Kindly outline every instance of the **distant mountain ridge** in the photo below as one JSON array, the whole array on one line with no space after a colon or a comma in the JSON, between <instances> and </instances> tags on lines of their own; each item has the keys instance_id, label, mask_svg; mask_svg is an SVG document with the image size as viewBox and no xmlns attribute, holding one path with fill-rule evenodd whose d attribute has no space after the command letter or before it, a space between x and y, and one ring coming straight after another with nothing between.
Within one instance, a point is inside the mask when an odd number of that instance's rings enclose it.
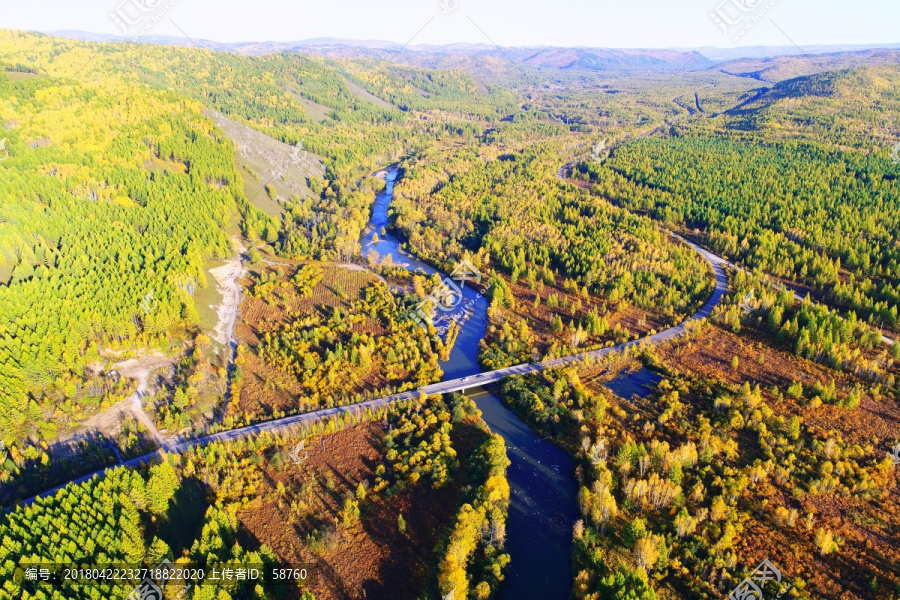
<instances>
[{"instance_id":1,"label":"distant mountain ridge","mask_svg":"<svg viewBox=\"0 0 900 600\"><path fill-rule=\"evenodd\" d=\"M787 80L792 78L811 75L822 72L862 67L900 64L900 49L866 49L866 50L838 52L812 55L796 55L760 58L748 58L738 59L719 64L717 68L726 73L770 82Z\"/></svg>"},{"instance_id":2,"label":"distant mountain ridge","mask_svg":"<svg viewBox=\"0 0 900 600\"><path fill-rule=\"evenodd\" d=\"M900 43L885 43L881 44L845 44L823 45L811 45L803 46L802 50L793 45L783 46L753 46L729 48L706 48L701 51L703 55L714 61L730 61L738 59L764 59L785 56L819 55L824 54L861 52L878 49L900 49Z\"/></svg>"},{"instance_id":3,"label":"distant mountain ridge","mask_svg":"<svg viewBox=\"0 0 900 600\"><path fill-rule=\"evenodd\" d=\"M416 45L402 46L398 43L381 40L355 40L331 37L321 37L287 42L261 41L233 42L218 42L210 40L194 40L200 47L223 51L231 51L243 54L262 54L276 52L305 50L314 53L345 51L352 49L363 51L386 51L395 52L402 48L414 52L468 56L496 52L498 48L490 44L464 43L437 45ZM804 46L802 51L794 46L753 46L729 48L709 47L698 52L709 61L718 62L740 59L765 58L790 55L854 52L876 49L900 49L900 43L874 43L870 44L837 44ZM516 51L589 53L636 54L679 53L686 56L695 51L683 48L613 48L525 46L504 48L506 52ZM55 36L94 42L128 41L128 37L74 30L44 32ZM185 45L194 43L185 38L170 36L144 36L141 41L157 44Z\"/></svg>"},{"instance_id":4,"label":"distant mountain ridge","mask_svg":"<svg viewBox=\"0 0 900 600\"><path fill-rule=\"evenodd\" d=\"M730 74L767 81L776 81L832 69L881 64L897 60L900 55L900 44L806 46L803 53L796 47L705 48L701 51L681 49L645 49L530 46L502 48L488 44L462 43L439 45L404 45L382 40L355 40L327 37L285 42L255 41L227 43L170 36L143 36L139 42L158 45L197 46L210 50L248 55L260 55L287 52L298 52L331 58L378 59L432 69L463 69L481 77L503 73L511 63L540 70L567 72L630 71L699 71L716 68ZM118 42L131 41L126 37L72 30L47 32L53 36L92 42Z\"/></svg>"},{"instance_id":5,"label":"distant mountain ridge","mask_svg":"<svg viewBox=\"0 0 900 600\"><path fill-rule=\"evenodd\" d=\"M672 70L703 70L715 64L698 52L673 49L641 49L571 48L536 46L502 48L487 44L403 45L392 42L373 40L349 40L334 38L319 38L290 42L249 42L223 43L207 40L192 40L169 36L144 36L139 40L144 43L167 45L195 45L208 49L250 55L270 54L288 51L301 52L334 58L370 58L396 61L424 67L437 68L451 67L460 59L490 59L513 62L539 69L580 70L636 70L649 69ZM93 42L115 42L130 41L126 37L69 30L48 32L48 35Z\"/></svg>"}]
</instances>

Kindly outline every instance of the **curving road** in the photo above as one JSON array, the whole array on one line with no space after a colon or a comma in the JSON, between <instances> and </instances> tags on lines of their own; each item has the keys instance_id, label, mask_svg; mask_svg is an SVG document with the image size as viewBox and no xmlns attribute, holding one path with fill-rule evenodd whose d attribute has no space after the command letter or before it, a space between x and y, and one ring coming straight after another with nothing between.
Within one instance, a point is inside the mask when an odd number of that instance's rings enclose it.
<instances>
[{"instance_id":1,"label":"curving road","mask_svg":"<svg viewBox=\"0 0 900 600\"><path fill-rule=\"evenodd\" d=\"M742 267L706 251L667 229L661 225L657 224L659 230L680 240L706 256L707 260L715 260L720 264L737 271L749 272ZM571 184L566 177L566 172L572 168L575 162L569 162L562 166L557 173L557 178L566 183ZM881 340L883 344L889 345L893 345L895 340L881 333ZM802 303L806 298L790 288L786 288L791 291L796 301ZM779 290L785 289L786 286L776 283L772 284Z\"/></svg>"},{"instance_id":2,"label":"curving road","mask_svg":"<svg viewBox=\"0 0 900 600\"><path fill-rule=\"evenodd\" d=\"M689 247L702 256L712 267L715 277L715 287L711 296L698 312L678 325L655 334L622 344L535 363L527 363L428 385L417 389L363 402L353 405L324 409L221 432L204 437L178 443L167 443L159 451L141 456L68 482L38 495L42 496L53 494L70 483L81 483L95 476L103 476L109 469L125 466L132 467L158 458L163 451L181 453L193 447L202 446L215 442L230 441L258 435L263 432L281 432L346 413L355 413L385 407L397 402L423 395L452 393L498 381L507 376L534 373L582 361L587 358L596 359L644 344L656 344L683 335L690 323L709 317L728 289L726 269L744 270L732 263L660 226L660 230ZM562 167L556 175L565 182L565 172L571 163ZM27 505L39 496L35 496L21 503ZM885 343L893 343L891 339L884 337Z\"/></svg>"},{"instance_id":3,"label":"curving road","mask_svg":"<svg viewBox=\"0 0 900 600\"><path fill-rule=\"evenodd\" d=\"M179 443L168 443L158 451L135 458L68 482L22 502L23 506L32 503L37 497L50 495L72 483L81 483L97 476L103 476L108 470L122 466L134 467L158 458L162 452L181 453L193 447L204 446L214 442L232 441L258 435L264 432L282 432L298 428L304 425L346 413L360 413L368 409L376 409L423 395L452 393L498 381L507 376L534 373L582 361L587 358L595 359L643 344L654 344L675 338L684 334L689 323L709 317L727 291L728 283L725 269L730 263L673 233L667 233L693 249L706 259L711 266L715 276L715 288L711 296L698 312L678 325L655 334L622 344L535 363L522 364L424 386L417 389L347 406L329 408L234 429Z\"/></svg>"},{"instance_id":4,"label":"curving road","mask_svg":"<svg viewBox=\"0 0 900 600\"><path fill-rule=\"evenodd\" d=\"M159 451L135 458L68 482L22 502L25 506L31 503L38 497L52 494L71 483L81 483L95 476L103 476L108 470L122 466L132 467L158 458L163 451L181 453L193 447L202 446L215 442L230 441L258 435L263 432L282 432L345 413L355 413L385 407L397 402L423 395L452 393L498 381L507 376L534 373L582 361L586 358L594 359L644 344L655 344L681 336L686 332L688 324L709 317L728 289L726 269L744 270L742 268L710 252L659 225L661 231L693 249L711 265L715 276L715 288L711 296L698 312L680 324L650 336L613 346L535 363L527 363L465 377L440 382L409 391L367 401L349 406L337 407L296 415L218 433L179 443L167 443ZM557 176L566 183L565 172L573 163L569 163L558 171ZM883 335L883 341L890 344L894 341Z\"/></svg>"}]
</instances>

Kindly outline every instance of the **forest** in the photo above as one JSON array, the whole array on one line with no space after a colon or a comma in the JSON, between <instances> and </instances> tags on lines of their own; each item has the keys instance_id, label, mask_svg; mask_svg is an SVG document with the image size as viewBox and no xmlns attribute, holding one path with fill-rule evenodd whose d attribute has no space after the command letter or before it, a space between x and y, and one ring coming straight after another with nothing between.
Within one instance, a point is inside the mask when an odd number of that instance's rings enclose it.
<instances>
[{"instance_id":1,"label":"forest","mask_svg":"<svg viewBox=\"0 0 900 600\"><path fill-rule=\"evenodd\" d=\"M101 397L82 392L81 375L86 365L108 352L178 343L179 333L196 327L198 319L193 294L208 284L203 268L206 259L231 255L231 245L223 228L239 210L251 224L258 216L243 198L240 179L235 172L231 142L221 137L201 114L201 105L166 92L140 91L110 81L106 89L86 89L70 82L41 77L11 81L0 72L7 123L19 124L10 134L13 155L1 165L4 173L0 187L0 255L8 276L0 291L0 354L3 411L0 426L3 438L12 441L32 435L52 439L58 427L74 422ZM154 160L163 160L167 168L153 171L146 166ZM129 103L117 102L118 95L128 95Z\"/></svg>"},{"instance_id":2,"label":"forest","mask_svg":"<svg viewBox=\"0 0 900 600\"><path fill-rule=\"evenodd\" d=\"M349 59L290 52L255 55L135 42L91 43L0 29L0 123L8 156L0 162L0 493L7 512L0 520L0 599L125 598L140 581L45 585L22 577L30 564L111 563L213 566L238 562L277 569L314 564L315 576L301 585L160 583L177 600L282 599L493 600L516 570L513 518L528 507L516 451L493 425L506 418L563 449L575 465L578 519L571 522L572 600L725 597L766 559L785 576L765 597L900 600L898 472L890 451L899 447L900 341L900 187L890 150L900 126L897 65L885 64L815 73L797 56L781 81L765 70L737 76L735 63L704 70L589 73L523 67L484 81L474 59L442 70L367 58ZM722 302L679 337L483 386L509 409L497 418L476 395L425 396L384 407L348 410L292 428L270 421L414 390L446 378L469 384L474 374L623 344L678 326L722 289L704 257L673 232L733 262ZM444 278L405 268L412 256L448 274L464 259L477 269L483 295L477 318L441 331L412 315ZM387 226L370 227L374 202L393 184ZM28 497L104 467L108 471L28 502ZM654 382L619 397L617 384L644 377ZM265 138L251 162L242 132ZM377 240L398 239L399 252L381 257ZM248 426L227 442L202 437ZM144 456L138 468L119 464Z\"/></svg>"},{"instance_id":3,"label":"forest","mask_svg":"<svg viewBox=\"0 0 900 600\"><path fill-rule=\"evenodd\" d=\"M548 143L500 155L492 148L458 150L440 163L426 157L402 163L404 174L391 207L392 225L413 253L442 267L466 256L482 271L489 274L490 326L481 361L485 367L498 368L538 357L563 355L581 347L595 347L632 338L627 326L619 322L631 307L641 312L640 322L652 319L658 327L679 323L707 298L712 287L709 269L694 251L669 239L649 219L632 214L552 177L560 166L552 144Z\"/></svg>"},{"instance_id":4,"label":"forest","mask_svg":"<svg viewBox=\"0 0 900 600\"><path fill-rule=\"evenodd\" d=\"M665 351L619 356L608 361L504 380L501 387L504 402L539 431L555 439L578 460L579 503L583 518L573 528L574 597L579 599L688 597L711 598L724 596L765 558L775 562L786 576L780 587L790 586L792 598L838 598L849 589L861 597L895 598L899 591L896 547L872 548L867 541L871 525L888 537L894 534L900 523L886 512L897 477L889 455L865 433L874 418L866 403L873 403L882 410L894 401L876 396L837 404L856 415L842 433L821 422L816 410L829 392L836 400L833 378L808 387L794 382L763 388L749 376L736 375L740 385L694 374L697 364L683 355L710 335L702 329ZM618 398L602 384L631 371L649 366L663 376L646 397ZM842 381L840 393L852 399L857 389ZM771 584L765 593L778 594L779 588ZM835 505L849 508L848 513L828 508ZM881 416L879 430L892 417Z\"/></svg>"},{"instance_id":5,"label":"forest","mask_svg":"<svg viewBox=\"0 0 900 600\"><path fill-rule=\"evenodd\" d=\"M0 62L12 71L27 63L27 76L0 75L10 160L4 161L0 232L0 274L8 284L0 292L0 340L3 413L0 432L10 442L32 435L46 439L54 437L53 423L77 423L99 400L81 392L81 373L87 363L126 349L183 346L196 332L197 308L191 298L210 284L202 266L210 259L228 257L233 251L225 231L239 212L241 233L253 243L265 242L281 255L297 259L352 258L359 250L358 242L373 196L372 180L360 175L437 140L473 136L486 123L514 109L513 94L504 88L483 91L465 74L320 59L293 54L252 57L132 44L104 48L38 34L0 31ZM252 208L235 167L233 144L202 113L205 105L282 141L303 146L329 161L318 199L292 200L281 223ZM320 123L305 113L304 102L328 107L331 115ZM385 98L365 101L354 91L357 84L368 84ZM452 127L442 116L446 111L467 117ZM39 303L44 313L27 310Z\"/></svg>"},{"instance_id":6,"label":"forest","mask_svg":"<svg viewBox=\"0 0 900 600\"><path fill-rule=\"evenodd\" d=\"M231 392L237 402L231 402L220 426L225 429L274 417L355 403L368 399L417 388L440 380L442 372L438 362L444 346L440 339L435 340L407 317L415 302L411 295L398 293L375 275L365 270L325 264L284 260L272 265L252 265L247 279L249 295L243 302L243 319L237 330L243 343L238 346Z\"/></svg>"},{"instance_id":7,"label":"forest","mask_svg":"<svg viewBox=\"0 0 900 600\"><path fill-rule=\"evenodd\" d=\"M848 94L878 77L897 82L896 68L873 68L804 77L780 83L755 104L695 125L672 127L665 137L643 139L617 147L608 161L580 164L577 170L581 177L592 183L595 192L633 210L648 212L655 218L689 232L697 230L713 250L748 267L803 286L828 303L852 311L865 320L893 330L897 328L900 285L897 249L900 188L887 144L880 150L864 125L880 123L884 113L863 109L855 110L858 99ZM836 106L853 115L849 125L838 127L821 115L832 113ZM898 96L888 88L878 97L887 112L897 106Z\"/></svg>"},{"instance_id":8,"label":"forest","mask_svg":"<svg viewBox=\"0 0 900 600\"><path fill-rule=\"evenodd\" d=\"M388 411L317 423L303 431L193 449L182 455L167 455L160 463L139 469L120 468L14 510L0 525L2 598L30 599L127 597L138 581L87 584L29 582L21 576L28 565L145 565L151 569L166 559L177 566L254 565L270 569L296 567L301 564L333 566L337 570L322 569L294 594L284 587L249 582L215 586L195 585L185 580L156 581L172 597L206 600L297 598L312 600L321 592L331 598L334 586L351 585L362 572L375 579L361 581L371 598L417 598L429 589L456 590L463 598L470 587L477 598L489 598L501 580L508 557L502 552L509 488L504 474L508 464L501 439L490 434L472 400L458 396L425 398ZM440 565L430 565L426 555L396 567L417 572L399 594L395 582L379 582L374 555L346 557L338 545L341 539L353 539L381 555L388 541L375 536L363 542L367 521L382 523L388 513L393 515L392 538L407 538L416 547L425 542L441 547ZM262 506L276 520L295 525L304 532L285 547L278 531L261 531L256 519ZM424 521L418 502L456 511L437 523ZM335 480L333 467L347 467L360 464L359 481ZM348 561L360 571L343 580L340 565ZM332 446L330 455L316 450L319 444ZM374 470L361 466L372 459L379 464ZM272 546L249 539L269 539Z\"/></svg>"}]
</instances>

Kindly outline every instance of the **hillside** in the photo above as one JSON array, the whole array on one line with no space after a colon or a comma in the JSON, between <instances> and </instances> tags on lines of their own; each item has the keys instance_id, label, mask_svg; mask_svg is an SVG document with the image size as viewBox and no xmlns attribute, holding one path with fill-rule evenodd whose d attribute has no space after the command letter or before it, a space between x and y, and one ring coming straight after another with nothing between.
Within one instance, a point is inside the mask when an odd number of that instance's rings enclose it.
<instances>
[{"instance_id":1,"label":"hillside","mask_svg":"<svg viewBox=\"0 0 900 600\"><path fill-rule=\"evenodd\" d=\"M776 82L823 72L868 66L895 66L900 60L900 49L871 49L855 51L806 55L802 56L781 56L761 58L743 58L724 62L715 66L723 72L766 82Z\"/></svg>"},{"instance_id":2,"label":"hillside","mask_svg":"<svg viewBox=\"0 0 900 600\"><path fill-rule=\"evenodd\" d=\"M748 103L731 112L726 121L729 127L747 130L756 130L782 138L813 139L856 149L866 154L881 154L895 143L900 127L897 111L900 106L900 94L897 87L900 82L900 72L895 65L829 71L780 81Z\"/></svg>"},{"instance_id":3,"label":"hillside","mask_svg":"<svg viewBox=\"0 0 900 600\"><path fill-rule=\"evenodd\" d=\"M714 249L780 279L790 280L869 321L897 330L900 305L900 265L896 251L900 230L900 191L890 154L900 132L900 96L897 92L900 70L896 66L860 68L822 73L783 81L755 95L755 99L717 117L698 120L658 138L642 140L622 146L604 166L584 165L589 178L613 198L623 198L627 206L643 209L676 226L704 231Z\"/></svg>"}]
</instances>

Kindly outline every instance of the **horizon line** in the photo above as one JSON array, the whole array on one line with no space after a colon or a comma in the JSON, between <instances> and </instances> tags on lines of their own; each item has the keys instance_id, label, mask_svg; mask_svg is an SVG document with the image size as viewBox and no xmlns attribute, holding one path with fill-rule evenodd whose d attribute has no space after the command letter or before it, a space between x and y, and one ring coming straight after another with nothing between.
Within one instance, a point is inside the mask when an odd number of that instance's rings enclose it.
<instances>
[{"instance_id":1,"label":"horizon line","mask_svg":"<svg viewBox=\"0 0 900 600\"><path fill-rule=\"evenodd\" d=\"M418 48L444 48L454 46L481 47L493 50L497 45L480 42L451 42L440 44L410 44L405 46L401 43L382 39L345 38L330 36L285 40L249 40L226 42L208 38L192 38L162 34L141 36L136 39L120 35L75 29L44 31L36 30L0 28L4 30L39 34L66 39L72 39L63 34L82 34L108 38L104 40L76 40L96 43L113 42L124 42L153 43L148 40L159 39L178 40L190 44L197 41L227 46L236 46L258 44L310 44L314 42L331 41L335 43L356 44L382 44L386 46L403 46L407 49ZM499 46L503 48L531 48L605 50L661 50L702 53L701 50L721 50L735 52L763 49L786 49L791 53L801 53L796 47L790 45L710 46L700 49L678 46L590 46L580 45L564 46L538 43L534 44ZM868 49L883 49L887 50L900 49L900 41L896 42L854 43L835 42L803 45L806 50L838 47Z\"/></svg>"}]
</instances>

